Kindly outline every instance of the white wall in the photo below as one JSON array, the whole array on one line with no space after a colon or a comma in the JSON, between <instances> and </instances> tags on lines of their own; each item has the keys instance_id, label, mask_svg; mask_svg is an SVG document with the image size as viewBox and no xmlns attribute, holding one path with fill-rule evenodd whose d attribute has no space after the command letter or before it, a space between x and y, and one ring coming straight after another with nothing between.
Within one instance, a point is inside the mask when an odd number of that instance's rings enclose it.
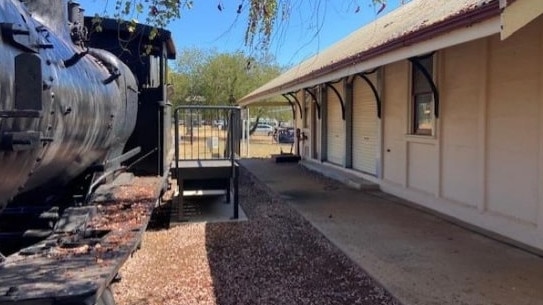
<instances>
[{"instance_id":1,"label":"white wall","mask_svg":"<svg viewBox=\"0 0 543 305\"><path fill-rule=\"evenodd\" d=\"M539 143L543 135L539 133L539 115L541 103L540 89L541 81L541 57L543 53L541 46L541 31L543 23L539 22L535 25L531 24L502 43L497 36L490 39L488 91L487 122L488 127L487 142L487 207L489 211L533 224L537 223L538 198L540 185L538 180L539 170Z\"/></svg>"},{"instance_id":2,"label":"white wall","mask_svg":"<svg viewBox=\"0 0 543 305\"><path fill-rule=\"evenodd\" d=\"M475 208L480 204L483 189L480 163L484 163L484 158L481 158L481 151L484 147L484 136L480 136L484 129L484 111L478 104L485 104L484 98L486 73L485 54L486 40L480 40L447 49L440 53L443 71L440 83L441 103L440 109L442 114L440 132L442 144L441 167L441 194L444 198L471 206Z\"/></svg>"},{"instance_id":3,"label":"white wall","mask_svg":"<svg viewBox=\"0 0 543 305\"><path fill-rule=\"evenodd\" d=\"M408 104L406 99L409 94L409 85L407 81L407 77L409 73L408 61L402 61L385 66L384 71L383 94L383 142L384 146L383 151L383 179L394 184L405 186L407 182L406 179L406 145L405 136L407 125L407 116Z\"/></svg>"},{"instance_id":4,"label":"white wall","mask_svg":"<svg viewBox=\"0 0 543 305\"><path fill-rule=\"evenodd\" d=\"M543 111L543 63L543 22L540 18L505 41L501 41L497 35L438 51L438 87L440 95L440 116L436 124L436 137L419 137L409 135L409 64L404 61L385 66L384 127L384 178L381 182L383 190L527 245L543 249Z\"/></svg>"},{"instance_id":5,"label":"white wall","mask_svg":"<svg viewBox=\"0 0 543 305\"><path fill-rule=\"evenodd\" d=\"M381 127L382 179L376 179L383 190L444 214L526 245L543 250L543 18L541 17L502 42L497 35L437 51L437 84L440 96L440 113L434 137L409 135L410 97L410 62L405 60L386 65L382 70L382 114ZM344 122L341 118L340 107L336 95L328 90L328 133L328 160L342 167L345 156ZM365 152L353 149L353 161ZM356 98L359 84L357 79L354 92ZM317 125L317 142L321 138ZM360 122L352 122L356 129Z\"/></svg>"}]
</instances>

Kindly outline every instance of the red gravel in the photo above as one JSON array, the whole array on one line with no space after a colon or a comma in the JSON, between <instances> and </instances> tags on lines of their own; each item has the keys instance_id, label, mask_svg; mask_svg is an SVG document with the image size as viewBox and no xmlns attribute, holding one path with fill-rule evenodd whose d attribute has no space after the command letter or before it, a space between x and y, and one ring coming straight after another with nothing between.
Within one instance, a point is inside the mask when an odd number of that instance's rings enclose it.
<instances>
[{"instance_id":1,"label":"red gravel","mask_svg":"<svg viewBox=\"0 0 543 305\"><path fill-rule=\"evenodd\" d=\"M325 304L400 304L392 296L370 278L360 267L355 264L325 238L293 209L253 179L249 174L242 170L240 190L240 203L250 220L243 222L215 223L189 223L165 230L147 232L144 237L143 246L125 265L121 271L123 280L114 286L115 297L118 305L153 304Z\"/></svg>"}]
</instances>

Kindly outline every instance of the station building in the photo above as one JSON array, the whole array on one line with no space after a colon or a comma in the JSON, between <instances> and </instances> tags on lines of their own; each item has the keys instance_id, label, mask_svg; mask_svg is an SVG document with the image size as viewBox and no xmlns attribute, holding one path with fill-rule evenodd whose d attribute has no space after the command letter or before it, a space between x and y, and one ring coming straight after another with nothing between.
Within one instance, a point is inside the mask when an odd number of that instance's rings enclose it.
<instances>
[{"instance_id":1,"label":"station building","mask_svg":"<svg viewBox=\"0 0 543 305\"><path fill-rule=\"evenodd\" d=\"M246 107L281 95L292 104L296 125L301 131L297 148L303 162L332 167L364 178L379 185L380 189L490 234L527 247L543 251L543 15L543 0L414 0L356 31L328 49L301 63L241 99L238 104Z\"/></svg>"}]
</instances>

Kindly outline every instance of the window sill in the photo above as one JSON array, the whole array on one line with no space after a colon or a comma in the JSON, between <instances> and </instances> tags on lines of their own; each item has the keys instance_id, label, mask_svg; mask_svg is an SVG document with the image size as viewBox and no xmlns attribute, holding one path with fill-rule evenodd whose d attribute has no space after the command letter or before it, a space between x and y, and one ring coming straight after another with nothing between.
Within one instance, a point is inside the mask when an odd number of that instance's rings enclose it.
<instances>
[{"instance_id":1,"label":"window sill","mask_svg":"<svg viewBox=\"0 0 543 305\"><path fill-rule=\"evenodd\" d=\"M405 137L406 141L409 142L421 143L428 144L437 144L437 139L436 135L422 135L410 134L406 134Z\"/></svg>"}]
</instances>

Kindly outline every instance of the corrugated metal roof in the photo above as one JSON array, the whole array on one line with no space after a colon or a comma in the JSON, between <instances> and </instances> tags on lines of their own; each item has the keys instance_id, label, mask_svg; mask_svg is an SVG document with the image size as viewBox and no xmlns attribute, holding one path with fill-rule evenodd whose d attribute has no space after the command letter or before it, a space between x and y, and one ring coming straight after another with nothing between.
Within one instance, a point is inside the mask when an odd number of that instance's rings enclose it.
<instances>
[{"instance_id":1,"label":"corrugated metal roof","mask_svg":"<svg viewBox=\"0 0 543 305\"><path fill-rule=\"evenodd\" d=\"M239 100L241 105L246 105L266 96L288 92L296 81L313 77L317 74L329 73L335 69L341 69L346 60L354 61L358 58L365 60L371 52L383 46L413 34L424 31L443 24L452 19L465 16L484 7L488 7L491 5L496 14L499 14L498 0L413 0L371 23L359 29L329 48L296 66Z\"/></svg>"}]
</instances>

